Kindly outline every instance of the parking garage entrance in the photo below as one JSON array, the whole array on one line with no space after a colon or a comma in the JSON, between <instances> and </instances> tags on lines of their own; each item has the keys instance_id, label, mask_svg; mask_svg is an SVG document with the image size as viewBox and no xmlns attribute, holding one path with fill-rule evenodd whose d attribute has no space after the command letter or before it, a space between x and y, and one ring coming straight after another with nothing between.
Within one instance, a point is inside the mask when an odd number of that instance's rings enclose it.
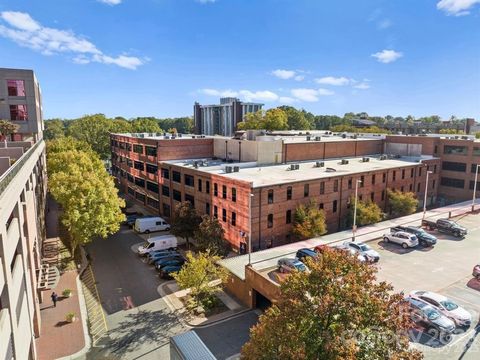
<instances>
[{"instance_id":1,"label":"parking garage entrance","mask_svg":"<svg viewBox=\"0 0 480 360\"><path fill-rule=\"evenodd\" d=\"M253 308L262 310L263 311L270 307L272 305L271 301L259 292L254 289L252 289L253 293Z\"/></svg>"}]
</instances>

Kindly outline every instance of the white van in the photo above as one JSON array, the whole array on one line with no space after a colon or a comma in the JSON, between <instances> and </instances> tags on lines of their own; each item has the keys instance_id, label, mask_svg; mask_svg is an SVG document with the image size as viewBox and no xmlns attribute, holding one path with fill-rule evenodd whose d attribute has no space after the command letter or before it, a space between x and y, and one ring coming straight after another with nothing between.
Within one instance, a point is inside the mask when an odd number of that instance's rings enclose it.
<instances>
[{"instance_id":1,"label":"white van","mask_svg":"<svg viewBox=\"0 0 480 360\"><path fill-rule=\"evenodd\" d=\"M162 250L172 249L172 250L177 248L177 238L172 235L163 235L159 236L153 237L149 239L144 243L138 247L138 253L140 256L144 256L153 251Z\"/></svg>"},{"instance_id":2,"label":"white van","mask_svg":"<svg viewBox=\"0 0 480 360\"><path fill-rule=\"evenodd\" d=\"M135 220L134 230L139 233L145 233L147 234L151 232L160 231L170 231L170 226L163 218L159 217L149 217L147 218L139 218Z\"/></svg>"}]
</instances>

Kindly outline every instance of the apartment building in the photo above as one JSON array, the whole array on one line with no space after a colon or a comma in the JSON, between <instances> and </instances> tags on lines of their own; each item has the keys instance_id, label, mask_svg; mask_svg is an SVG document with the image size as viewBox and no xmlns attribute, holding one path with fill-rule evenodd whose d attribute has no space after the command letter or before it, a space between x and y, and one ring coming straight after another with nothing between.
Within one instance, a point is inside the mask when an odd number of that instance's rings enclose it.
<instances>
[{"instance_id":1,"label":"apartment building","mask_svg":"<svg viewBox=\"0 0 480 360\"><path fill-rule=\"evenodd\" d=\"M227 97L227 98L220 98L220 104L210 105L200 105L197 101L194 105L194 116L195 134L215 135L232 136L236 130L237 124L243 120L244 115L261 110L263 105L259 103L243 102L236 98Z\"/></svg>"},{"instance_id":2,"label":"apartment building","mask_svg":"<svg viewBox=\"0 0 480 360\"><path fill-rule=\"evenodd\" d=\"M45 234L44 214L46 191L46 174L45 145L42 139L41 109L38 84L32 71L22 70L0 69L0 116L21 124L18 134L8 141L0 141L0 359L36 359L36 352L34 338L40 335L41 321L39 305L41 298L41 291L48 285L41 259L41 251ZM9 116L5 116L5 110Z\"/></svg>"}]
</instances>

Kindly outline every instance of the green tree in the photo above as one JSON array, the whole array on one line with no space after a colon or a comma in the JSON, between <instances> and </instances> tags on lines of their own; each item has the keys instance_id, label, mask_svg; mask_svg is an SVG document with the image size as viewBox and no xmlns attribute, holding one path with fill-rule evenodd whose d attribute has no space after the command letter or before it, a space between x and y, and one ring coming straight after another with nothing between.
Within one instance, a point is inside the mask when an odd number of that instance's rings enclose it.
<instances>
[{"instance_id":1,"label":"green tree","mask_svg":"<svg viewBox=\"0 0 480 360\"><path fill-rule=\"evenodd\" d=\"M251 113L247 113L244 117L244 121L238 123L237 126L238 130L255 130L262 129L263 123L263 113L260 109L259 111Z\"/></svg>"},{"instance_id":2,"label":"green tree","mask_svg":"<svg viewBox=\"0 0 480 360\"><path fill-rule=\"evenodd\" d=\"M202 220L195 209L190 202L181 202L175 207L173 220L171 226L171 232L173 235L185 238L188 249L190 245L189 239L194 236L195 232L197 231Z\"/></svg>"},{"instance_id":3,"label":"green tree","mask_svg":"<svg viewBox=\"0 0 480 360\"><path fill-rule=\"evenodd\" d=\"M5 138L5 142L6 142L9 136L17 132L20 127L20 126L11 122L7 120L1 120L0 118L0 135L4 136Z\"/></svg>"},{"instance_id":4,"label":"green tree","mask_svg":"<svg viewBox=\"0 0 480 360\"><path fill-rule=\"evenodd\" d=\"M360 226L377 223L383 219L383 212L377 204L370 200L365 201L357 200L357 204L356 225ZM353 225L354 207L355 200L352 196L350 199L350 206L348 214L348 224Z\"/></svg>"},{"instance_id":5,"label":"green tree","mask_svg":"<svg viewBox=\"0 0 480 360\"><path fill-rule=\"evenodd\" d=\"M229 249L228 243L225 241L223 228L218 220L207 215L202 216L202 220L194 234L194 238L196 239L199 251L204 251L208 250L212 254L224 256L228 253Z\"/></svg>"},{"instance_id":6,"label":"green tree","mask_svg":"<svg viewBox=\"0 0 480 360\"><path fill-rule=\"evenodd\" d=\"M244 360L268 360L273 359L330 360L378 360L389 359L416 360L422 358L422 354L417 350L410 348L407 332L413 324L402 295L394 293L392 285L376 280L376 268L360 262L353 256L327 248L318 261L308 261L309 272L295 272L289 275L281 285L281 298L261 315L258 323L250 331L250 340L242 347L241 355Z\"/></svg>"},{"instance_id":7,"label":"green tree","mask_svg":"<svg viewBox=\"0 0 480 360\"><path fill-rule=\"evenodd\" d=\"M127 120L121 117L116 117L115 119L111 120L109 131L109 132L114 133L127 133L134 132L132 129L132 124Z\"/></svg>"},{"instance_id":8,"label":"green tree","mask_svg":"<svg viewBox=\"0 0 480 360\"><path fill-rule=\"evenodd\" d=\"M415 213L418 207L418 201L414 192L402 192L394 190L387 189L388 198L388 203L390 210L390 214L394 217L399 217L404 216Z\"/></svg>"},{"instance_id":9,"label":"green tree","mask_svg":"<svg viewBox=\"0 0 480 360\"><path fill-rule=\"evenodd\" d=\"M47 120L44 122L45 126L44 135L45 140L51 140L63 137L65 136L65 127L64 123L65 122L60 119L50 119L52 120Z\"/></svg>"},{"instance_id":10,"label":"green tree","mask_svg":"<svg viewBox=\"0 0 480 360\"><path fill-rule=\"evenodd\" d=\"M181 289L190 289L190 295L195 301L196 305L206 305L212 302L215 293L221 289L228 278L229 273L226 268L216 265L221 257L212 255L208 252L199 252L196 256L189 252L186 254L187 261L178 273L172 275Z\"/></svg>"},{"instance_id":11,"label":"green tree","mask_svg":"<svg viewBox=\"0 0 480 360\"><path fill-rule=\"evenodd\" d=\"M240 130L257 130L262 129L270 131L279 130L284 130L288 129L287 116L285 112L278 108L270 109L266 111L260 110L254 113L250 113L246 114L243 122L238 123L237 128Z\"/></svg>"},{"instance_id":12,"label":"green tree","mask_svg":"<svg viewBox=\"0 0 480 360\"><path fill-rule=\"evenodd\" d=\"M162 130L159 125L157 120L153 118L139 118L131 121L132 132L137 133L157 133L162 131Z\"/></svg>"},{"instance_id":13,"label":"green tree","mask_svg":"<svg viewBox=\"0 0 480 360\"><path fill-rule=\"evenodd\" d=\"M325 220L325 214L323 210L319 209L315 201L311 201L306 205L301 204L296 208L294 216L293 229L292 231L294 235L301 239L306 239L316 237L325 234L327 231Z\"/></svg>"},{"instance_id":14,"label":"green tree","mask_svg":"<svg viewBox=\"0 0 480 360\"><path fill-rule=\"evenodd\" d=\"M304 111L300 111L293 107L289 106L282 106L278 108L282 110L286 113L287 117L288 128L291 130L307 130L311 129L312 124L308 121L305 115L306 114Z\"/></svg>"}]
</instances>

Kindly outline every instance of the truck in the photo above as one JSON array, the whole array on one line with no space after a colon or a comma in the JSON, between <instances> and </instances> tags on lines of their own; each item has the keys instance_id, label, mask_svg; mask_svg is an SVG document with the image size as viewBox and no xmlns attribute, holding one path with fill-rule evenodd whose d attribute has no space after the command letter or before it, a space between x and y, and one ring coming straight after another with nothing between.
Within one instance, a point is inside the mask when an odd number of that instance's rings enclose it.
<instances>
[{"instance_id":1,"label":"truck","mask_svg":"<svg viewBox=\"0 0 480 360\"><path fill-rule=\"evenodd\" d=\"M452 235L458 238L464 238L467 234L467 229L464 227L456 223L455 221L447 219L439 219L435 221L426 220L422 220L422 225L430 230L437 230L437 231Z\"/></svg>"}]
</instances>

